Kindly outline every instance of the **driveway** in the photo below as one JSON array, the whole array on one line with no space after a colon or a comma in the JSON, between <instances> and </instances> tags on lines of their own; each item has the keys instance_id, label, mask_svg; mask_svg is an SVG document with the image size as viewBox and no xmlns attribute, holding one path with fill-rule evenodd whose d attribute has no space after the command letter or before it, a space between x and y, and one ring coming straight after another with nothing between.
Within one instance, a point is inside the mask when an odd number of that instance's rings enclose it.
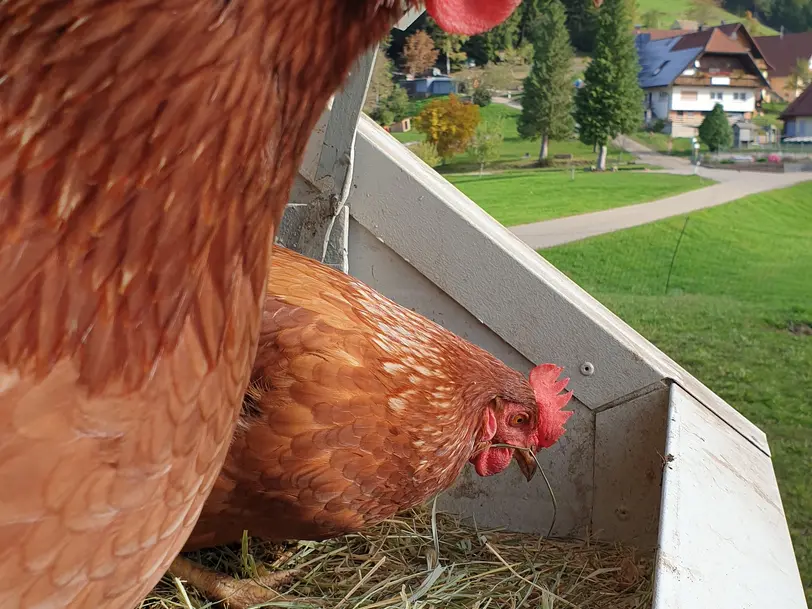
<instances>
[{"instance_id":1,"label":"driveway","mask_svg":"<svg viewBox=\"0 0 812 609\"><path fill-rule=\"evenodd\" d=\"M731 172L736 178L701 189L651 202L512 227L508 229L533 249L542 249L628 228L730 202L745 196L791 185L812 179L812 173L768 174L753 172Z\"/></svg>"}]
</instances>

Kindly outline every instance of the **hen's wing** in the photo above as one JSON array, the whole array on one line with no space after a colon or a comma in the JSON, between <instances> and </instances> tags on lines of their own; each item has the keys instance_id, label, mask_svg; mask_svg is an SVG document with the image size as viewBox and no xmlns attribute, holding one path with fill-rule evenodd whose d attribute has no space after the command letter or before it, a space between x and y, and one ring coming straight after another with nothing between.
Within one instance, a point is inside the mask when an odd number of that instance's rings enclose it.
<instances>
[{"instance_id":1,"label":"hen's wing","mask_svg":"<svg viewBox=\"0 0 812 609\"><path fill-rule=\"evenodd\" d=\"M453 431L465 436L464 411L452 407L428 413L423 406L448 399L438 385L450 386L438 368L424 368L437 344L409 343L408 321L402 313L351 277L329 273L328 268L289 251L276 247L252 385L227 461L186 548L191 549L238 540L246 527L250 533L270 540L326 538L361 529L425 499L431 493L451 483L468 458L463 445L458 452L446 436ZM411 355L387 354L388 342L402 346ZM412 357L424 358L410 366L402 365ZM421 416L431 416L424 431Z\"/></svg>"}]
</instances>

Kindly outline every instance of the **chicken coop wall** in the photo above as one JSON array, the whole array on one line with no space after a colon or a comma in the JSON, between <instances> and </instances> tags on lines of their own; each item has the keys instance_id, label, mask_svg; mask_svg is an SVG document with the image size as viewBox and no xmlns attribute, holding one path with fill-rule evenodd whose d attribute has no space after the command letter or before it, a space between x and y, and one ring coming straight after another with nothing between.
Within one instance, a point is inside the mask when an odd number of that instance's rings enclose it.
<instances>
[{"instance_id":1,"label":"chicken coop wall","mask_svg":"<svg viewBox=\"0 0 812 609\"><path fill-rule=\"evenodd\" d=\"M665 385L657 384L645 395L596 414L575 398L571 403L575 414L567 424L567 432L556 445L538 455L556 495L558 510L553 531L556 536L582 536L591 530L596 536L635 543L639 546L652 547L656 544L658 516L660 504L658 454L664 451L667 393ZM489 351L510 366L527 374L535 364L527 359L358 223L351 219L349 234L349 272L398 303L422 314L469 341ZM547 533L553 518L553 505L546 487L540 477L528 485L517 469L511 468L503 475L482 479L470 468L466 468L455 485L440 497L438 505L443 509L471 517L484 526L504 527L521 532ZM645 475L658 476L650 485Z\"/></svg>"},{"instance_id":2,"label":"chicken coop wall","mask_svg":"<svg viewBox=\"0 0 812 609\"><path fill-rule=\"evenodd\" d=\"M564 365L572 380L574 414L561 444L541 456L560 501L556 534L575 534L587 528L606 538L629 540L644 546L658 541L655 609L685 609L703 606L730 609L773 607L774 586L782 586L781 606L792 609L806 606L764 433L522 243L366 117L360 117L355 145L355 170L341 191L349 193L350 218L342 229L349 271L395 300L418 311L485 348L520 371L547 360ZM480 524L544 532L549 524L550 504L540 485L528 484L515 472L483 480L467 472L443 500L444 507L475 516ZM337 118L328 111L314 134L300 176L317 191L298 188L290 203L307 207L324 192L316 177L331 121ZM749 596L727 592L742 585L755 569L760 574L744 586Z\"/></svg>"}]
</instances>

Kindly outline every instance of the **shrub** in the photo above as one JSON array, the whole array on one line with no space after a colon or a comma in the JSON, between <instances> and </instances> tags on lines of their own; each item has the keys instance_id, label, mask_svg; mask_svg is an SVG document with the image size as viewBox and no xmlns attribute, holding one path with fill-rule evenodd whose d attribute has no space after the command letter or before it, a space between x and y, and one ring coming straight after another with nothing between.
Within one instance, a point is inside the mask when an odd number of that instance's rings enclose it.
<instances>
[{"instance_id":1,"label":"shrub","mask_svg":"<svg viewBox=\"0 0 812 609\"><path fill-rule=\"evenodd\" d=\"M386 126L391 125L394 121L394 115L388 108L384 107L378 107L372 112L371 118L377 123L382 126Z\"/></svg>"},{"instance_id":2,"label":"shrub","mask_svg":"<svg viewBox=\"0 0 812 609\"><path fill-rule=\"evenodd\" d=\"M649 127L649 131L653 133L662 133L664 130L666 125L664 119L657 119L651 123Z\"/></svg>"},{"instance_id":3,"label":"shrub","mask_svg":"<svg viewBox=\"0 0 812 609\"><path fill-rule=\"evenodd\" d=\"M472 98L473 103L480 107L486 107L491 103L492 99L492 94L490 90L483 86L475 88L473 93Z\"/></svg>"},{"instance_id":4,"label":"shrub","mask_svg":"<svg viewBox=\"0 0 812 609\"><path fill-rule=\"evenodd\" d=\"M409 148L414 154L424 162L431 167L435 167L440 164L442 160L435 145L426 141L424 141Z\"/></svg>"},{"instance_id":5,"label":"shrub","mask_svg":"<svg viewBox=\"0 0 812 609\"><path fill-rule=\"evenodd\" d=\"M721 104L716 104L714 108L705 118L699 128L698 133L700 140L707 145L712 152L716 152L721 149L727 148L731 146L733 139L733 131L728 121L727 117Z\"/></svg>"},{"instance_id":6,"label":"shrub","mask_svg":"<svg viewBox=\"0 0 812 609\"><path fill-rule=\"evenodd\" d=\"M392 92L385 102L385 106L393 115L393 120L396 121L402 120L411 115L411 104L406 90L398 86Z\"/></svg>"}]
</instances>

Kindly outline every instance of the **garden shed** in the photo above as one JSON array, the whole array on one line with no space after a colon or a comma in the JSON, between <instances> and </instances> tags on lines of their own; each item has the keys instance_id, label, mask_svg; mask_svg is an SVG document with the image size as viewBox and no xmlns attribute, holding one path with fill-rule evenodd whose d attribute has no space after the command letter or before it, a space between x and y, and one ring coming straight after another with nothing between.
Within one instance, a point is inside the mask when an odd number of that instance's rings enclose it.
<instances>
[{"instance_id":1,"label":"garden shed","mask_svg":"<svg viewBox=\"0 0 812 609\"><path fill-rule=\"evenodd\" d=\"M759 127L752 123L745 121L739 121L732 126L733 132L734 146L737 148L747 148L753 145L758 145L758 141Z\"/></svg>"}]
</instances>

